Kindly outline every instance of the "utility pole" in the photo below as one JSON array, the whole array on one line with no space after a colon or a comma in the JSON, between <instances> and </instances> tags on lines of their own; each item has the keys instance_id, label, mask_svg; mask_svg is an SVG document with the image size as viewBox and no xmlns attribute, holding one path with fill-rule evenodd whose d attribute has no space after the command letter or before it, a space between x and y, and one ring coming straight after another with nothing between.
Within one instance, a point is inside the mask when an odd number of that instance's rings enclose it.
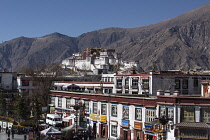
<instances>
[{"instance_id":1,"label":"utility pole","mask_svg":"<svg viewBox=\"0 0 210 140\"><path fill-rule=\"evenodd\" d=\"M73 107L75 111L76 109L76 112L75 117L76 115L75 120L75 139L78 139L78 129L79 123L78 125L79 120L78 122L79 119L78 116L81 105L79 104L75 104Z\"/></svg>"}]
</instances>

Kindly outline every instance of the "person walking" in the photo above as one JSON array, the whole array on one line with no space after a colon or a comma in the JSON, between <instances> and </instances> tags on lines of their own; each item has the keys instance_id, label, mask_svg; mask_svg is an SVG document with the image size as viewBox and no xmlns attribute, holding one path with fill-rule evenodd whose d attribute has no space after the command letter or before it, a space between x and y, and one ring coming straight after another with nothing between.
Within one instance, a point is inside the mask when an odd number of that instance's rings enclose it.
<instances>
[{"instance_id":1,"label":"person walking","mask_svg":"<svg viewBox=\"0 0 210 140\"><path fill-rule=\"evenodd\" d=\"M1 124L0 126L0 134L1 132Z\"/></svg>"},{"instance_id":2,"label":"person walking","mask_svg":"<svg viewBox=\"0 0 210 140\"><path fill-rule=\"evenodd\" d=\"M6 127L6 133L8 133L8 127Z\"/></svg>"},{"instance_id":3,"label":"person walking","mask_svg":"<svg viewBox=\"0 0 210 140\"><path fill-rule=\"evenodd\" d=\"M15 132L13 127L11 130L12 135L12 139L14 139L14 134Z\"/></svg>"},{"instance_id":4,"label":"person walking","mask_svg":"<svg viewBox=\"0 0 210 140\"><path fill-rule=\"evenodd\" d=\"M9 128L7 132L9 139L10 137L10 129Z\"/></svg>"}]
</instances>

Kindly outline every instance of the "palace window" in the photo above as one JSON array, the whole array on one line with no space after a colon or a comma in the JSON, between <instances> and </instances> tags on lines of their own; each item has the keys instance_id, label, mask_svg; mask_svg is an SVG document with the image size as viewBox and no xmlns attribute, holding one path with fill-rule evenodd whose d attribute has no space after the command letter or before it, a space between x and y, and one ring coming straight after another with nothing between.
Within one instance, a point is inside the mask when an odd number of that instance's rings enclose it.
<instances>
[{"instance_id":1,"label":"palace window","mask_svg":"<svg viewBox=\"0 0 210 140\"><path fill-rule=\"evenodd\" d=\"M58 99L58 107L62 107L62 98L60 96Z\"/></svg>"},{"instance_id":2,"label":"palace window","mask_svg":"<svg viewBox=\"0 0 210 140\"><path fill-rule=\"evenodd\" d=\"M142 108L140 107L135 107L135 119L141 121L142 121Z\"/></svg>"},{"instance_id":3,"label":"palace window","mask_svg":"<svg viewBox=\"0 0 210 140\"><path fill-rule=\"evenodd\" d=\"M182 88L184 89L188 89L188 79L183 79L182 82Z\"/></svg>"},{"instance_id":4,"label":"palace window","mask_svg":"<svg viewBox=\"0 0 210 140\"><path fill-rule=\"evenodd\" d=\"M196 76L193 80L193 85L194 87L198 87L198 78Z\"/></svg>"},{"instance_id":5,"label":"palace window","mask_svg":"<svg viewBox=\"0 0 210 140\"><path fill-rule=\"evenodd\" d=\"M86 114L87 113L89 113L89 101L84 101L85 107Z\"/></svg>"},{"instance_id":6,"label":"palace window","mask_svg":"<svg viewBox=\"0 0 210 140\"><path fill-rule=\"evenodd\" d=\"M134 86L138 86L138 78L132 78L132 85Z\"/></svg>"},{"instance_id":7,"label":"palace window","mask_svg":"<svg viewBox=\"0 0 210 140\"><path fill-rule=\"evenodd\" d=\"M71 104L71 99L70 98L66 98L66 108L70 108Z\"/></svg>"},{"instance_id":8,"label":"palace window","mask_svg":"<svg viewBox=\"0 0 210 140\"><path fill-rule=\"evenodd\" d=\"M51 96L50 98L51 98L50 102L54 107L55 105L55 97Z\"/></svg>"},{"instance_id":9,"label":"palace window","mask_svg":"<svg viewBox=\"0 0 210 140\"><path fill-rule=\"evenodd\" d=\"M111 125L111 136L117 137L117 125Z\"/></svg>"},{"instance_id":10,"label":"palace window","mask_svg":"<svg viewBox=\"0 0 210 140\"><path fill-rule=\"evenodd\" d=\"M106 103L102 103L101 106L101 113L102 115L106 115L107 113L107 104Z\"/></svg>"},{"instance_id":11,"label":"palace window","mask_svg":"<svg viewBox=\"0 0 210 140\"><path fill-rule=\"evenodd\" d=\"M195 120L195 111L194 107L189 107L191 106L187 107L182 107L181 112L182 113L181 116L182 117L181 121L184 122L194 122Z\"/></svg>"},{"instance_id":12,"label":"palace window","mask_svg":"<svg viewBox=\"0 0 210 140\"><path fill-rule=\"evenodd\" d=\"M165 116L169 118L173 118L174 116L174 111L173 107L161 105L159 107L159 117Z\"/></svg>"},{"instance_id":13,"label":"palace window","mask_svg":"<svg viewBox=\"0 0 210 140\"><path fill-rule=\"evenodd\" d=\"M97 114L98 107L98 103L97 102L93 102L93 114Z\"/></svg>"},{"instance_id":14,"label":"palace window","mask_svg":"<svg viewBox=\"0 0 210 140\"><path fill-rule=\"evenodd\" d=\"M156 110L151 108L147 108L146 111L146 113L145 118L146 116L145 120L146 122L150 122L154 121L154 120L156 116Z\"/></svg>"},{"instance_id":15,"label":"palace window","mask_svg":"<svg viewBox=\"0 0 210 140\"><path fill-rule=\"evenodd\" d=\"M117 104L112 104L111 107L111 116L116 117L117 117Z\"/></svg>"},{"instance_id":16,"label":"palace window","mask_svg":"<svg viewBox=\"0 0 210 140\"><path fill-rule=\"evenodd\" d=\"M134 95L137 95L138 93L138 91L132 91L133 96Z\"/></svg>"},{"instance_id":17,"label":"palace window","mask_svg":"<svg viewBox=\"0 0 210 140\"><path fill-rule=\"evenodd\" d=\"M149 79L142 79L142 89L145 89L143 90L148 89L149 89Z\"/></svg>"},{"instance_id":18,"label":"palace window","mask_svg":"<svg viewBox=\"0 0 210 140\"><path fill-rule=\"evenodd\" d=\"M201 108L201 122L210 123L210 108Z\"/></svg>"},{"instance_id":19,"label":"palace window","mask_svg":"<svg viewBox=\"0 0 210 140\"><path fill-rule=\"evenodd\" d=\"M117 87L122 87L122 80L123 79L119 78L117 80Z\"/></svg>"},{"instance_id":20,"label":"palace window","mask_svg":"<svg viewBox=\"0 0 210 140\"><path fill-rule=\"evenodd\" d=\"M22 80L22 86L29 86L29 80Z\"/></svg>"},{"instance_id":21,"label":"palace window","mask_svg":"<svg viewBox=\"0 0 210 140\"><path fill-rule=\"evenodd\" d=\"M129 119L129 106L125 105L123 105L123 110L121 111L123 111L122 115L123 119Z\"/></svg>"},{"instance_id":22,"label":"palace window","mask_svg":"<svg viewBox=\"0 0 210 140\"><path fill-rule=\"evenodd\" d=\"M175 79L175 89L180 89L180 79Z\"/></svg>"},{"instance_id":23,"label":"palace window","mask_svg":"<svg viewBox=\"0 0 210 140\"><path fill-rule=\"evenodd\" d=\"M75 100L75 105L78 105L80 102L80 100L76 99Z\"/></svg>"},{"instance_id":24,"label":"palace window","mask_svg":"<svg viewBox=\"0 0 210 140\"><path fill-rule=\"evenodd\" d=\"M125 81L125 88L128 88L129 86L129 78L126 78Z\"/></svg>"}]
</instances>

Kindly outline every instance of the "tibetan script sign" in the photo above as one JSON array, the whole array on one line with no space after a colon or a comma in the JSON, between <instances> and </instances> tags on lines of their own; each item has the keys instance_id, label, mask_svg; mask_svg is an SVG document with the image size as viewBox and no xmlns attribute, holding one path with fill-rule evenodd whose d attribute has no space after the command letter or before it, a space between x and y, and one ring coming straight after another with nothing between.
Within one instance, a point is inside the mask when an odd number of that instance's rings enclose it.
<instances>
[{"instance_id":1,"label":"tibetan script sign","mask_svg":"<svg viewBox=\"0 0 210 140\"><path fill-rule=\"evenodd\" d=\"M136 129L138 129L142 130L142 122L140 122L134 121L134 128Z\"/></svg>"}]
</instances>

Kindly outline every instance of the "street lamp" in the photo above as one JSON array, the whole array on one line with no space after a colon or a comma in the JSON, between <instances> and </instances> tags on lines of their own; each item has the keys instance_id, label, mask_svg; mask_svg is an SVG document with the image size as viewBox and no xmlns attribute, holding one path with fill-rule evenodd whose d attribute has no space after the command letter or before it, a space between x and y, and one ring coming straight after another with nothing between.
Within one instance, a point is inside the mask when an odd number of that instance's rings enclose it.
<instances>
[{"instance_id":1,"label":"street lamp","mask_svg":"<svg viewBox=\"0 0 210 140\"><path fill-rule=\"evenodd\" d=\"M75 109L73 110L76 110L76 114L75 123L75 137L77 140L78 136L78 124L79 126L78 121L78 111L80 110L81 106L82 105L78 103L78 104L73 105L71 106Z\"/></svg>"},{"instance_id":2,"label":"street lamp","mask_svg":"<svg viewBox=\"0 0 210 140\"><path fill-rule=\"evenodd\" d=\"M173 119L166 117L168 116L163 115L163 116L159 118L155 118L157 119L153 121L153 125L156 126L154 125L158 125L158 128L154 127L154 132L158 133L158 136L160 133L161 137L160 140L166 140L166 132L169 127L168 128L169 124L169 121Z\"/></svg>"}]
</instances>

